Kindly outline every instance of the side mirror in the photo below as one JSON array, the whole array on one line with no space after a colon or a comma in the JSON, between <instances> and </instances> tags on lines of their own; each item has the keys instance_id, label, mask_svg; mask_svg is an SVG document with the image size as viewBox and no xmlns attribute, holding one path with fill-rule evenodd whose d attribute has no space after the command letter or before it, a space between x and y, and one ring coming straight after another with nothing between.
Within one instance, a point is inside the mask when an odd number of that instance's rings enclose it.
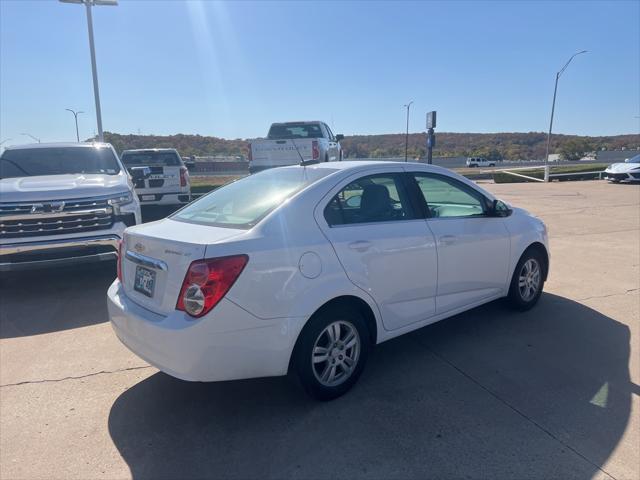
<instances>
[{"instance_id":1,"label":"side mirror","mask_svg":"<svg viewBox=\"0 0 640 480\"><path fill-rule=\"evenodd\" d=\"M502 200L494 199L491 206L491 215L497 217L507 217L511 215L512 211Z\"/></svg>"},{"instance_id":2,"label":"side mirror","mask_svg":"<svg viewBox=\"0 0 640 480\"><path fill-rule=\"evenodd\" d=\"M149 167L145 166L143 167L132 167L130 170L131 176L135 183L136 182L147 179L151 175L151 171Z\"/></svg>"},{"instance_id":3,"label":"side mirror","mask_svg":"<svg viewBox=\"0 0 640 480\"><path fill-rule=\"evenodd\" d=\"M194 161L184 161L185 165L189 171L190 171L194 170L196 166L196 162Z\"/></svg>"},{"instance_id":4,"label":"side mirror","mask_svg":"<svg viewBox=\"0 0 640 480\"><path fill-rule=\"evenodd\" d=\"M344 135L342 134L337 134L335 135L336 141L340 142L344 139Z\"/></svg>"}]
</instances>

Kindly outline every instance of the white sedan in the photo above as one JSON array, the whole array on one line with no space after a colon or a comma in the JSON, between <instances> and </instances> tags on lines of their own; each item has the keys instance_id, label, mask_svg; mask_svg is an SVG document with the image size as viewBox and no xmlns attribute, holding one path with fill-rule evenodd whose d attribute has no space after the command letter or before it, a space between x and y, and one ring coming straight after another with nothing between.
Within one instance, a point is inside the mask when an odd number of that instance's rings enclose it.
<instances>
[{"instance_id":1,"label":"white sedan","mask_svg":"<svg viewBox=\"0 0 640 480\"><path fill-rule=\"evenodd\" d=\"M605 169L606 179L613 183L624 182L635 182L640 181L640 154L631 158L627 158L624 163L617 163L610 165Z\"/></svg>"},{"instance_id":2,"label":"white sedan","mask_svg":"<svg viewBox=\"0 0 640 480\"><path fill-rule=\"evenodd\" d=\"M189 381L216 381L297 373L307 392L319 399L332 399L346 392L357 380L374 345L504 296L519 310L531 308L540 297L549 267L547 231L542 221L523 210L509 206L470 181L446 169L422 164L362 161L286 167L264 171L222 187L196 201L166 219L127 229L121 246L118 277L107 291L111 323L119 339L138 356L170 375Z\"/></svg>"}]
</instances>

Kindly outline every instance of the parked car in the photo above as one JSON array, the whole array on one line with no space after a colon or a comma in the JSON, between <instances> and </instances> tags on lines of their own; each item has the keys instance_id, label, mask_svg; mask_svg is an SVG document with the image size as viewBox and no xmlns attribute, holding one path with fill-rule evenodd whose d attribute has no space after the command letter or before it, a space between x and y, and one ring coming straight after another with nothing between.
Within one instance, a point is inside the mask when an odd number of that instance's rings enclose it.
<instances>
[{"instance_id":1,"label":"parked car","mask_svg":"<svg viewBox=\"0 0 640 480\"><path fill-rule=\"evenodd\" d=\"M253 173L269 168L299 164L302 161L316 161L320 162L341 161L343 154L340 142L345 136L341 135L334 135L326 123L318 121L275 123L270 126L267 139L254 140L249 146L249 172Z\"/></svg>"},{"instance_id":2,"label":"parked car","mask_svg":"<svg viewBox=\"0 0 640 480\"><path fill-rule=\"evenodd\" d=\"M140 205L134 193L132 182L111 145L103 143L61 143L25 145L7 148L0 157L0 271L13 270L92 261L113 260L117 257L117 247L125 228L140 223Z\"/></svg>"},{"instance_id":3,"label":"parked car","mask_svg":"<svg viewBox=\"0 0 640 480\"><path fill-rule=\"evenodd\" d=\"M446 169L430 165L387 162L347 161L278 168L252 175L211 192L166 219L128 229L122 242L119 277L108 289L108 307L112 326L120 340L140 357L172 376L191 381L216 381L297 373L308 392L319 399L332 399L346 392L357 380L374 345L504 296L520 311L533 307L540 297L549 267L547 230L542 221L523 210L509 206L470 181Z\"/></svg>"},{"instance_id":4,"label":"parked car","mask_svg":"<svg viewBox=\"0 0 640 480\"><path fill-rule=\"evenodd\" d=\"M135 183L136 192L142 205L177 205L189 203L191 199L190 179L187 166L174 148L157 148L155 149L147 149L125 150L121 156L123 163L129 171L139 170L144 167L149 167L149 175L138 179Z\"/></svg>"},{"instance_id":5,"label":"parked car","mask_svg":"<svg viewBox=\"0 0 640 480\"><path fill-rule=\"evenodd\" d=\"M481 157L471 157L467 159L466 163L467 167L493 167L497 166L495 161L491 161Z\"/></svg>"},{"instance_id":6,"label":"parked car","mask_svg":"<svg viewBox=\"0 0 640 480\"><path fill-rule=\"evenodd\" d=\"M624 163L615 163L609 166L605 169L606 179L613 183L624 182L635 182L640 181L640 155L637 155L631 158L627 158Z\"/></svg>"}]
</instances>

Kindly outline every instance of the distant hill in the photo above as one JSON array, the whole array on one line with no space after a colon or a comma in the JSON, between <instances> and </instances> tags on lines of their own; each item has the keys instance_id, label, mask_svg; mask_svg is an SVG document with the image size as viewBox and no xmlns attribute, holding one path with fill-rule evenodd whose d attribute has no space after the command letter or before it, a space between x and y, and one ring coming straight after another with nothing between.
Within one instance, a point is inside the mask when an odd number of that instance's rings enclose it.
<instances>
[{"instance_id":1,"label":"distant hill","mask_svg":"<svg viewBox=\"0 0 640 480\"><path fill-rule=\"evenodd\" d=\"M436 137L436 147L433 154L439 157L468 156L476 155L499 159L540 159L544 157L546 145L546 134L541 132L515 133L457 133L437 132ZM119 153L127 149L139 148L170 147L176 148L182 156L229 155L247 156L249 139L240 139L230 140L209 136L179 134L168 136L144 135L123 135L105 131L105 140L113 145ZM341 142L346 155L353 158L404 157L405 134L384 134L382 135L362 135L348 136ZM553 135L551 152L557 151L567 142L584 139L595 150L637 149L640 145L640 135L624 135L595 137L564 135ZM409 158L424 157L426 153L426 137L424 133L409 134Z\"/></svg>"}]
</instances>

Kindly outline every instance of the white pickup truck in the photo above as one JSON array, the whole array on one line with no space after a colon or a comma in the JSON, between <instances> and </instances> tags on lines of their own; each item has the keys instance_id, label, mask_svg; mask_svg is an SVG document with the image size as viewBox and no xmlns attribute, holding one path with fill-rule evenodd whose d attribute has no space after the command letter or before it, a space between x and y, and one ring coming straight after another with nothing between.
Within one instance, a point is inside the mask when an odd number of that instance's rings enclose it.
<instances>
[{"instance_id":1,"label":"white pickup truck","mask_svg":"<svg viewBox=\"0 0 640 480\"><path fill-rule=\"evenodd\" d=\"M249 172L254 173L261 170L275 167L299 164L302 160L319 162L342 161L342 149L340 143L344 136L339 134L335 136L327 124L320 121L295 122L275 123L271 125L266 139L255 140L249 146Z\"/></svg>"},{"instance_id":2,"label":"white pickup truck","mask_svg":"<svg viewBox=\"0 0 640 480\"><path fill-rule=\"evenodd\" d=\"M466 162L467 167L493 167L497 166L495 161L488 160L482 157L469 157Z\"/></svg>"},{"instance_id":3,"label":"white pickup truck","mask_svg":"<svg viewBox=\"0 0 640 480\"><path fill-rule=\"evenodd\" d=\"M9 147L0 155L0 271L18 270L72 263L117 259L118 244L126 227L141 223L140 206L132 181L111 145L103 143L59 143L55 144L38 144ZM139 175L149 175L148 169L139 171Z\"/></svg>"}]
</instances>

